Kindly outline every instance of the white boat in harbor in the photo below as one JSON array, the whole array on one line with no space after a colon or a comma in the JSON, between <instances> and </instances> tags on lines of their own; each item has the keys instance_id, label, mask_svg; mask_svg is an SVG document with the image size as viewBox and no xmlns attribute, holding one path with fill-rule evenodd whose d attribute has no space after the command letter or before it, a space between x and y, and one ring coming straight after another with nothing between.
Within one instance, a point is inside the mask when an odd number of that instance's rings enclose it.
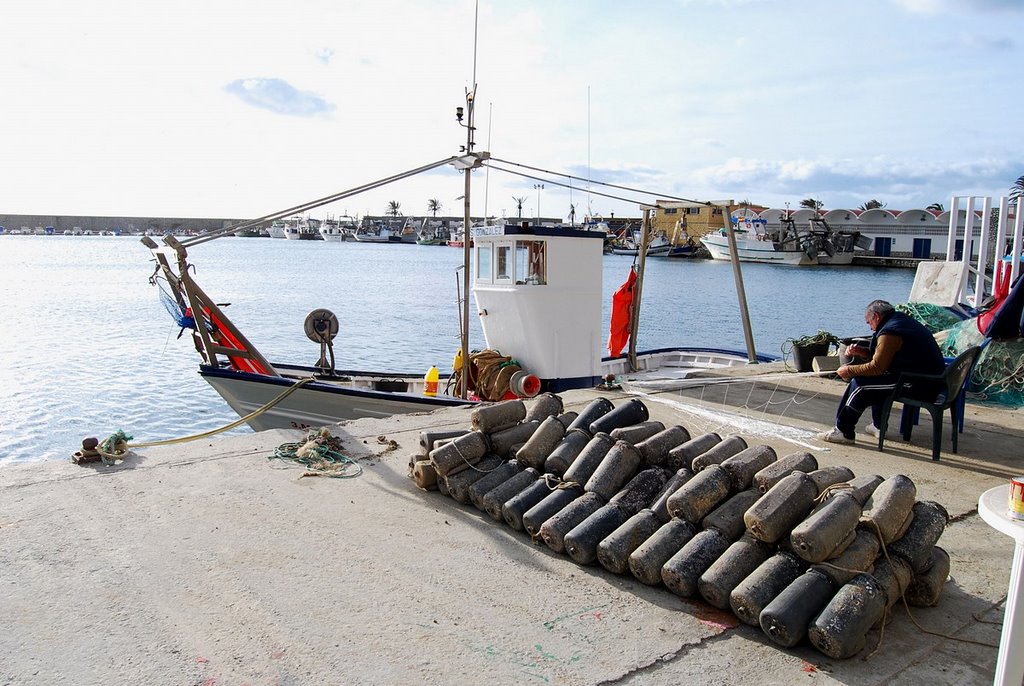
<instances>
[{"instance_id":1,"label":"white boat in harbor","mask_svg":"<svg viewBox=\"0 0 1024 686\"><path fill-rule=\"evenodd\" d=\"M871 239L856 232L835 231L821 218L812 218L806 229L798 229L793 220L783 219L779 228L773 231L768 230L766 219L746 219L742 223L734 219L733 230L738 260L745 262L753 262L793 266L839 264L850 264L858 251L868 248L871 244ZM700 241L707 248L713 259L730 260L731 256L728 237L724 228L701 237Z\"/></svg>"},{"instance_id":2,"label":"white boat in harbor","mask_svg":"<svg viewBox=\"0 0 1024 686\"><path fill-rule=\"evenodd\" d=\"M611 254L626 255L638 255L640 242L641 238L640 231L634 231L631 235L625 238L618 244L613 243L611 249ZM651 237L647 252L648 256L667 256L670 252L673 246L664 232L658 232Z\"/></svg>"},{"instance_id":3,"label":"white boat in harbor","mask_svg":"<svg viewBox=\"0 0 1024 686\"><path fill-rule=\"evenodd\" d=\"M268 229L268 235L272 238L285 239L286 237L287 224L283 219L279 219L272 222Z\"/></svg>"},{"instance_id":4,"label":"white boat in harbor","mask_svg":"<svg viewBox=\"0 0 1024 686\"><path fill-rule=\"evenodd\" d=\"M323 240L330 242L342 242L351 240L355 240L354 235L357 228L357 222L353 217L343 216L336 218L332 216L328 216L321 225L319 229L320 234Z\"/></svg>"}]
</instances>

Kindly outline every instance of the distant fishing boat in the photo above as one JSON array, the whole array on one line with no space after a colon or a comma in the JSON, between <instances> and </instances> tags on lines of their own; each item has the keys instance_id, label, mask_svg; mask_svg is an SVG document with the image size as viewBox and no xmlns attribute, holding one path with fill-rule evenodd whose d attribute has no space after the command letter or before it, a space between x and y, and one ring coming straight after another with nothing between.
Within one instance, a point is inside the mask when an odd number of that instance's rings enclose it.
<instances>
[{"instance_id":1,"label":"distant fishing boat","mask_svg":"<svg viewBox=\"0 0 1024 686\"><path fill-rule=\"evenodd\" d=\"M871 239L856 232L837 231L831 228L824 219L816 218L810 220L807 229L798 229L792 219L782 219L779 229L772 231L767 228L767 219L733 219L733 229L738 260L743 261L794 266L836 264L850 264L858 250L864 250L871 246ZM731 260L728 237L724 228L717 232L705 235L700 239L713 258L719 260Z\"/></svg>"}]
</instances>

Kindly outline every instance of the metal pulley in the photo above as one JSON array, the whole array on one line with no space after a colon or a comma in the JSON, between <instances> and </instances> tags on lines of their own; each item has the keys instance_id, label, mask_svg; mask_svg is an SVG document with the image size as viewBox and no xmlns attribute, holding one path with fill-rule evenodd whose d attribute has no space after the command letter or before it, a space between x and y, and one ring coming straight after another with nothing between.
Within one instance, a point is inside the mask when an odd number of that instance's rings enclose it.
<instances>
[{"instance_id":1,"label":"metal pulley","mask_svg":"<svg viewBox=\"0 0 1024 686\"><path fill-rule=\"evenodd\" d=\"M308 314L304 322L304 331L309 339L320 344L320 357L315 366L327 373L334 374L335 364L332 341L339 332L339 322L336 316L329 310L321 308L313 311Z\"/></svg>"}]
</instances>

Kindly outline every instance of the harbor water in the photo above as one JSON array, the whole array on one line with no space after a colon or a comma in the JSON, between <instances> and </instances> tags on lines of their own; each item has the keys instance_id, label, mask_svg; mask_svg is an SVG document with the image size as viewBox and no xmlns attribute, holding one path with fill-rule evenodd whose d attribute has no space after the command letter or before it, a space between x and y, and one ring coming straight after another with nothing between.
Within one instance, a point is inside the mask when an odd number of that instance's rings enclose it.
<instances>
[{"instance_id":1,"label":"harbor water","mask_svg":"<svg viewBox=\"0 0 1024 686\"><path fill-rule=\"evenodd\" d=\"M136 237L2 236L0 240L0 313L3 323L0 363L0 463L69 458L87 435L105 438L120 428L140 442L178 437L215 429L238 418L198 374L199 355L162 304L158 288L148 282L155 269L150 252ZM396 244L339 243L227 237L191 249L196 281L216 303L230 303L224 310L268 360L314 365L321 351L302 331L306 313L325 307L337 315L342 326L334 344L337 368L423 374L434 364L445 374L458 347L462 249ZM785 341L826 330L840 337L869 334L863 322L864 304L878 297L899 304L908 299L914 273L910 270L855 267L784 267L744 263L742 271L757 351L778 356ZM687 345L745 350L733 273L729 263L652 258L647 261L638 345L642 349ZM611 294L627 277L633 257L609 255L604 258L604 326L607 331ZM485 346L477 319L471 315L472 349Z\"/></svg>"}]
</instances>

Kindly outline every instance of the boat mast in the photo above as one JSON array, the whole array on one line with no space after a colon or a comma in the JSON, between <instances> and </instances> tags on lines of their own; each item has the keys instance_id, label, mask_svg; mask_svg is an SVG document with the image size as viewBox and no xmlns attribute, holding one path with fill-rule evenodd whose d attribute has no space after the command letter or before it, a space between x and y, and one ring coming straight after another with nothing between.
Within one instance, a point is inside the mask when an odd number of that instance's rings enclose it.
<instances>
[{"instance_id":1,"label":"boat mast","mask_svg":"<svg viewBox=\"0 0 1024 686\"><path fill-rule=\"evenodd\" d=\"M467 399L470 373L469 340L469 311L470 289L471 253L471 203L470 199L472 166L465 168L463 247L464 251L463 274L463 291L461 339L462 374L461 395L463 399ZM473 70L471 87L466 89L466 118L467 141L464 151L467 156L473 156L474 140L474 108L476 89L476 67L479 0L477 0L474 18ZM457 119L461 122L461 108L457 108Z\"/></svg>"}]
</instances>

